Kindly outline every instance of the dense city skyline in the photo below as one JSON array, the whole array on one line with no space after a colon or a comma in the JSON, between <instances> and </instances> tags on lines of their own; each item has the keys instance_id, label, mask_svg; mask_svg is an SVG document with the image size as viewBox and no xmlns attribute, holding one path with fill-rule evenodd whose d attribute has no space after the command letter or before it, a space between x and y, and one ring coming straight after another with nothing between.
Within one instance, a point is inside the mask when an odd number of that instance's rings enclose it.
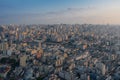
<instances>
[{"instance_id":1,"label":"dense city skyline","mask_svg":"<svg viewBox=\"0 0 120 80\"><path fill-rule=\"evenodd\" d=\"M116 25L101 25L83 24L81 25L77 24L73 25L67 24L42 25L38 25L34 24L36 25L0 25L0 80L120 80L120 30L120 26Z\"/></svg>"},{"instance_id":2,"label":"dense city skyline","mask_svg":"<svg viewBox=\"0 0 120 80\"><path fill-rule=\"evenodd\" d=\"M0 24L51 24L62 23L73 24L77 23L82 24L82 23L99 24L119 24L120 16L120 0L74 0L54 0L0 0L0 11L1 9L0 16Z\"/></svg>"}]
</instances>

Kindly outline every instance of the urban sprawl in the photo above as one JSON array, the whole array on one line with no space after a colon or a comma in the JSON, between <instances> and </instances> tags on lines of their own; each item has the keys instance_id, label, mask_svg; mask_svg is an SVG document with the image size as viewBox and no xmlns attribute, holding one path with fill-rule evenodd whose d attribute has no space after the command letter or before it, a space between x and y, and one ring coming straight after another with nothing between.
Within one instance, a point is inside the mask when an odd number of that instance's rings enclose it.
<instances>
[{"instance_id":1,"label":"urban sprawl","mask_svg":"<svg viewBox=\"0 0 120 80\"><path fill-rule=\"evenodd\" d=\"M82 24L73 24L75 25L66 24L40 25L17 25L11 24L9 25L0 25L0 80L120 80L120 26L118 25L102 25Z\"/></svg>"}]
</instances>

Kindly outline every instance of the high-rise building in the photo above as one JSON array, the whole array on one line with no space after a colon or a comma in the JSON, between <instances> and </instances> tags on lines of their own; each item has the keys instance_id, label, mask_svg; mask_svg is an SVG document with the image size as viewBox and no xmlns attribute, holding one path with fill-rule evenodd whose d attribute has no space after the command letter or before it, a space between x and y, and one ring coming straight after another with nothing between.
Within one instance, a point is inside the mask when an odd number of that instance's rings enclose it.
<instances>
[{"instance_id":1,"label":"high-rise building","mask_svg":"<svg viewBox=\"0 0 120 80\"><path fill-rule=\"evenodd\" d=\"M106 67L105 64L104 64L100 62L98 62L97 64L96 62L96 67L101 71L102 75L105 75L106 71Z\"/></svg>"},{"instance_id":2,"label":"high-rise building","mask_svg":"<svg viewBox=\"0 0 120 80\"><path fill-rule=\"evenodd\" d=\"M7 42L4 42L0 43L0 50L4 52L3 53L5 56L7 53L8 47L8 43Z\"/></svg>"},{"instance_id":3,"label":"high-rise building","mask_svg":"<svg viewBox=\"0 0 120 80\"><path fill-rule=\"evenodd\" d=\"M20 66L25 67L26 65L26 63L27 55L24 55L20 57Z\"/></svg>"},{"instance_id":4,"label":"high-rise building","mask_svg":"<svg viewBox=\"0 0 120 80\"><path fill-rule=\"evenodd\" d=\"M116 54L120 54L120 40L118 40L117 44L115 46Z\"/></svg>"}]
</instances>

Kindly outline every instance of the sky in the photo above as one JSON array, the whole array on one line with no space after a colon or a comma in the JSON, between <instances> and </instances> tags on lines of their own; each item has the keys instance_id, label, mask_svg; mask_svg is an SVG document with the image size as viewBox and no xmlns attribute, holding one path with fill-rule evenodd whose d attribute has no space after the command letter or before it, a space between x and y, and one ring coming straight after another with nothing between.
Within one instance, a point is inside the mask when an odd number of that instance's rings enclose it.
<instances>
[{"instance_id":1,"label":"sky","mask_svg":"<svg viewBox=\"0 0 120 80\"><path fill-rule=\"evenodd\" d=\"M83 23L90 24L120 24L120 0L0 0L0 24L58 24L62 23L69 24L85 24Z\"/></svg>"}]
</instances>

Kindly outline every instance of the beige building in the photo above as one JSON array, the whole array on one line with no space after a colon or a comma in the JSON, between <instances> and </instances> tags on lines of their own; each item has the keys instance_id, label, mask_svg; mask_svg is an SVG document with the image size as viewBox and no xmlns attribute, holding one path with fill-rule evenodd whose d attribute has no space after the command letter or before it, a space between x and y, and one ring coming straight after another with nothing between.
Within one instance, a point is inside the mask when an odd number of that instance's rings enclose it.
<instances>
[{"instance_id":1,"label":"beige building","mask_svg":"<svg viewBox=\"0 0 120 80\"><path fill-rule=\"evenodd\" d=\"M27 55L24 55L20 57L20 66L25 67L26 65L26 63Z\"/></svg>"}]
</instances>

